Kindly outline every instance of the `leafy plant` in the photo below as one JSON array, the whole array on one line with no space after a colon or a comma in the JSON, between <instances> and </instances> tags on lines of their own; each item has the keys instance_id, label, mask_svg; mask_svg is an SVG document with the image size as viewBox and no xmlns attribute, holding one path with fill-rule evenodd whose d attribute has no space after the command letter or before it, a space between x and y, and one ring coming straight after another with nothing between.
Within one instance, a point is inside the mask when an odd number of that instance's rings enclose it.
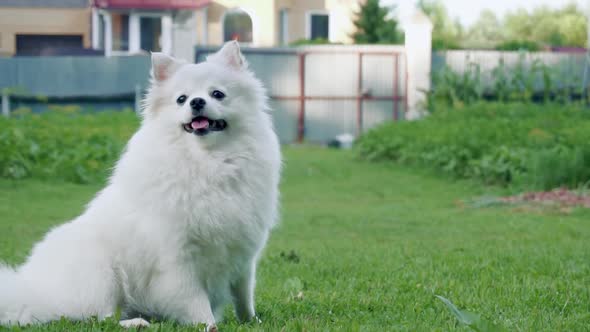
<instances>
[{"instance_id":1,"label":"leafy plant","mask_svg":"<svg viewBox=\"0 0 590 332\"><path fill-rule=\"evenodd\" d=\"M496 66L487 72L483 72L479 64L470 62L469 58L465 59L467 65L463 71L456 71L448 66L444 66L433 72L432 77L433 88L426 92L428 97L428 109L436 112L436 106L442 103L451 106L469 105L484 100L508 102L549 102L554 100L561 103L569 103L582 97L583 91L580 86L581 76L572 69L570 63L566 61L549 66L530 53L520 51L517 62L509 64L501 57Z\"/></svg>"},{"instance_id":2,"label":"leafy plant","mask_svg":"<svg viewBox=\"0 0 590 332\"><path fill-rule=\"evenodd\" d=\"M129 112L105 112L90 114L80 114L78 108L72 107L62 112L55 111L42 114L32 114L28 112L20 112L20 115L8 119L0 118L0 177L18 179L31 177L46 178L58 178L78 183L94 182L103 178L118 156L128 138L137 126L138 120L136 114Z\"/></svg>"},{"instance_id":3,"label":"leafy plant","mask_svg":"<svg viewBox=\"0 0 590 332\"><path fill-rule=\"evenodd\" d=\"M363 158L369 160L386 160L408 165L422 165L455 177L478 179L487 184L513 185L544 189L560 186L576 187L590 181L590 114L583 106L574 104L563 106L555 104L541 105L526 103L475 103L457 108L443 105L437 105L437 112L420 121L414 122L389 123L370 131L360 138L356 145L357 152Z\"/></svg>"},{"instance_id":4,"label":"leafy plant","mask_svg":"<svg viewBox=\"0 0 590 332\"><path fill-rule=\"evenodd\" d=\"M451 301L439 295L434 296L439 299L460 323L466 326L475 331L488 332L496 332L505 331L505 329L498 326L489 321L484 319L479 315L465 310L461 310L456 307Z\"/></svg>"}]
</instances>

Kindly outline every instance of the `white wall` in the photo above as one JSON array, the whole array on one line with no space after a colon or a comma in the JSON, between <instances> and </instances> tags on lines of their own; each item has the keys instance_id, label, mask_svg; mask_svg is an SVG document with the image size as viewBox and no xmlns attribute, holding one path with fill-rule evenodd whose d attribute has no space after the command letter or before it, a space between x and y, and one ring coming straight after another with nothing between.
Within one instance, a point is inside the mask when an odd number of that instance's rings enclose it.
<instances>
[{"instance_id":1,"label":"white wall","mask_svg":"<svg viewBox=\"0 0 590 332\"><path fill-rule=\"evenodd\" d=\"M190 62L194 62L194 48L198 41L198 34L196 29L197 25L197 11L181 11L174 16L172 32L172 55L176 57Z\"/></svg>"},{"instance_id":2,"label":"white wall","mask_svg":"<svg viewBox=\"0 0 590 332\"><path fill-rule=\"evenodd\" d=\"M408 68L408 110L405 117L410 120L416 119L426 114L426 95L425 91L429 91L431 79L432 33L433 26L429 18L421 11L417 9L405 26L405 43Z\"/></svg>"}]
</instances>

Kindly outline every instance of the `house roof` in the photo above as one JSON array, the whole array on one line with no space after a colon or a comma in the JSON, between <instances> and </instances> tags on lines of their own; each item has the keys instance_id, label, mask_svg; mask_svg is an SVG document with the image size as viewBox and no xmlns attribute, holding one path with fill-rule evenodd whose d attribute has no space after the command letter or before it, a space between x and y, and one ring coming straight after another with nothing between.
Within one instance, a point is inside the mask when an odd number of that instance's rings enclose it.
<instances>
[{"instance_id":1,"label":"house roof","mask_svg":"<svg viewBox=\"0 0 590 332\"><path fill-rule=\"evenodd\" d=\"M0 0L0 7L23 7L36 8L34 7L43 8L84 8L89 6L90 0Z\"/></svg>"},{"instance_id":2,"label":"house roof","mask_svg":"<svg viewBox=\"0 0 590 332\"><path fill-rule=\"evenodd\" d=\"M203 7L208 5L212 0L93 0L93 6L100 8L114 8L137 9L194 9Z\"/></svg>"}]
</instances>

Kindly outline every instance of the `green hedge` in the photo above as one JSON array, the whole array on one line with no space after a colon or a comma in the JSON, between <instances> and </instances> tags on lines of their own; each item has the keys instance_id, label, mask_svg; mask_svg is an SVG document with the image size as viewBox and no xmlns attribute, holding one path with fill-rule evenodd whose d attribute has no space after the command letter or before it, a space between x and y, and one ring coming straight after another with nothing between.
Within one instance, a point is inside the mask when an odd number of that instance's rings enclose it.
<instances>
[{"instance_id":1,"label":"green hedge","mask_svg":"<svg viewBox=\"0 0 590 332\"><path fill-rule=\"evenodd\" d=\"M369 160L388 160L403 164L426 166L460 178L474 178L490 184L515 184L523 187L545 189L561 186L576 187L590 182L590 110L580 105L550 105L487 103L477 103L460 109L451 109L440 106L437 112L420 121L387 124L370 131L360 139L356 146L359 156Z\"/></svg>"},{"instance_id":2,"label":"green hedge","mask_svg":"<svg viewBox=\"0 0 590 332\"><path fill-rule=\"evenodd\" d=\"M79 183L86 183L104 179L108 171L113 165L127 141L138 126L139 121L136 114L132 112L106 112L87 114L81 114L77 112L52 111L41 114L31 114L17 115L11 118L0 117L0 176L4 178L19 179L31 177L44 178L56 178Z\"/></svg>"}]
</instances>

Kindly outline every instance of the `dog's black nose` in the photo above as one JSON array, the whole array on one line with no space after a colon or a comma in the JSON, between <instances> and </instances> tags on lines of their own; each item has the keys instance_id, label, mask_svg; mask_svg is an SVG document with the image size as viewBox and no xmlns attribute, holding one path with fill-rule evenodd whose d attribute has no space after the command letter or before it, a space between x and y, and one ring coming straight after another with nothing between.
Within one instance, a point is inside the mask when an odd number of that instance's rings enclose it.
<instances>
[{"instance_id":1,"label":"dog's black nose","mask_svg":"<svg viewBox=\"0 0 590 332\"><path fill-rule=\"evenodd\" d=\"M190 105L193 110L200 110L206 105L206 101L202 98L195 98L190 101Z\"/></svg>"}]
</instances>

